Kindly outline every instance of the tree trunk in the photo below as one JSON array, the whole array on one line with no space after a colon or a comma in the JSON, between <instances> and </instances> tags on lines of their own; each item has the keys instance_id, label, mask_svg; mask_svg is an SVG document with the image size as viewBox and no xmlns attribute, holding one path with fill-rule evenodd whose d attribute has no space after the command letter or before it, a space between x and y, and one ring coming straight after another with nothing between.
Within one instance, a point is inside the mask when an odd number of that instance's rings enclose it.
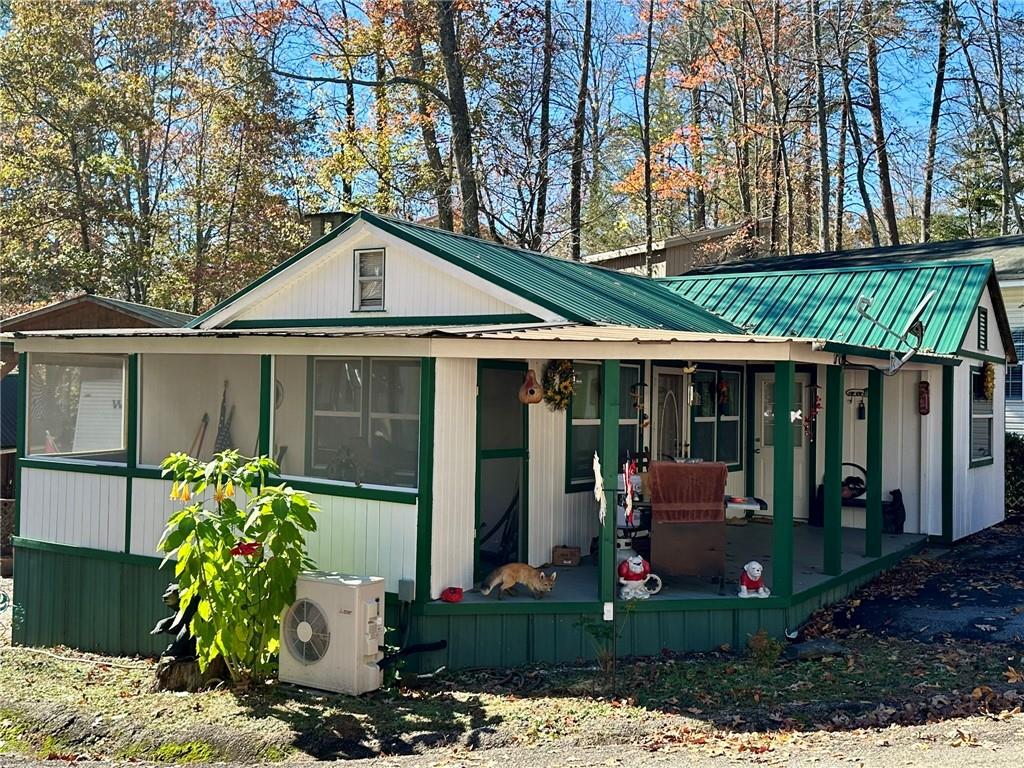
<instances>
[{"instance_id":1,"label":"tree trunk","mask_svg":"<svg viewBox=\"0 0 1024 768\"><path fill-rule=\"evenodd\" d=\"M707 225L707 208L706 193L702 181L699 180L694 191L693 227L698 230L705 229ZM697 132L702 135L702 98L701 87L698 85L691 90L691 122ZM697 147L693 153L693 166L695 174L699 177L703 177L703 160L701 147Z\"/></svg>"},{"instance_id":2,"label":"tree trunk","mask_svg":"<svg viewBox=\"0 0 1024 768\"><path fill-rule=\"evenodd\" d=\"M582 199L582 180L586 107L588 95L588 84L591 50L592 24L592 0L584 0L584 17L580 76L572 132L572 143L570 177L570 248L571 258L577 261L581 259Z\"/></svg>"},{"instance_id":3,"label":"tree trunk","mask_svg":"<svg viewBox=\"0 0 1024 768\"><path fill-rule=\"evenodd\" d=\"M818 149L819 215L818 219L819 239L819 249L824 252L830 250L830 216L829 205L831 196L829 163L827 110L821 37L820 8L819 0L810 0L809 9L811 16L811 26L814 57L817 129L818 133Z\"/></svg>"},{"instance_id":4,"label":"tree trunk","mask_svg":"<svg viewBox=\"0 0 1024 768\"><path fill-rule=\"evenodd\" d=\"M643 109L641 133L644 167L645 240L645 272L649 278L653 275L653 194L652 171L651 114L650 104L651 80L653 69L653 17L655 0L648 0L648 8L646 24L646 44L645 73L642 100Z\"/></svg>"},{"instance_id":5,"label":"tree trunk","mask_svg":"<svg viewBox=\"0 0 1024 768\"><path fill-rule=\"evenodd\" d=\"M448 85L449 107L452 129L452 140L460 184L462 215L462 232L475 237L480 235L478 188L476 181L473 155L472 126L465 91L464 75L460 57L455 27L455 16L456 12L454 0L439 0L435 6L438 29L439 47Z\"/></svg>"},{"instance_id":6,"label":"tree trunk","mask_svg":"<svg viewBox=\"0 0 1024 768\"><path fill-rule=\"evenodd\" d=\"M438 212L438 223L440 228L450 231L454 231L454 219L451 189L451 180L440 152L433 115L430 110L427 92L423 87L417 87L417 110L420 116L421 133L429 167L431 172L431 182L434 189ZM403 14L411 30L412 37L410 55L410 66L417 79L426 79L426 65L419 28L416 21L413 0L402 0Z\"/></svg>"},{"instance_id":7,"label":"tree trunk","mask_svg":"<svg viewBox=\"0 0 1024 768\"><path fill-rule=\"evenodd\" d=\"M346 147L350 145L355 134L356 124L354 84L349 80L345 85L345 111ZM353 74L348 54L347 44L349 39L347 0L341 0L340 9L344 24L344 40L347 46L343 52L346 60L346 74L350 78ZM347 175L342 178L342 197L344 205L351 205L353 200L353 186L352 181Z\"/></svg>"},{"instance_id":8,"label":"tree trunk","mask_svg":"<svg viewBox=\"0 0 1024 768\"><path fill-rule=\"evenodd\" d=\"M861 134L854 106L849 68L849 51L843 44L840 59L840 69L843 86L844 108L850 137L854 147L857 164L857 182L868 225L873 247L880 247L880 240L874 209L866 180L866 170L867 162L863 147Z\"/></svg>"},{"instance_id":9,"label":"tree trunk","mask_svg":"<svg viewBox=\"0 0 1024 768\"><path fill-rule=\"evenodd\" d=\"M936 63L936 73L929 125L928 141L925 161L921 226L921 242L928 242L930 238L931 214L935 158L939 123L943 98L944 83L947 58L947 48L951 0L943 0L940 13L938 47Z\"/></svg>"},{"instance_id":10,"label":"tree trunk","mask_svg":"<svg viewBox=\"0 0 1024 768\"><path fill-rule=\"evenodd\" d=\"M865 21L866 43L866 55L868 67L869 110L871 114L876 152L876 159L883 215L887 228L890 245L899 245L898 224L892 187L882 110L878 68L878 56L872 0L863 0L863 12Z\"/></svg>"},{"instance_id":11,"label":"tree trunk","mask_svg":"<svg viewBox=\"0 0 1024 768\"><path fill-rule=\"evenodd\" d=\"M989 129L993 143L996 147L999 155L1001 182L1004 198L1003 205L1004 211L1008 200L1014 214L1019 232L1024 232L1024 218L1013 190L1011 171L1009 161L1009 147L1003 140L1004 133L998 125L990 107L986 100L975 64L962 29L962 23L955 17L955 8L951 13L951 23L956 32L976 97L978 108L981 112Z\"/></svg>"},{"instance_id":12,"label":"tree trunk","mask_svg":"<svg viewBox=\"0 0 1024 768\"><path fill-rule=\"evenodd\" d=\"M838 138L836 177L836 200L834 230L834 246L836 251L843 251L843 244L845 205L845 175L846 153L847 124L848 120L846 104L844 99L841 111Z\"/></svg>"},{"instance_id":13,"label":"tree trunk","mask_svg":"<svg viewBox=\"0 0 1024 768\"><path fill-rule=\"evenodd\" d=\"M540 250L545 228L549 179L548 169L550 146L550 106L554 45L552 25L552 0L544 0L544 43L541 88L540 123L539 130L538 185L535 219L530 247L534 250Z\"/></svg>"}]
</instances>

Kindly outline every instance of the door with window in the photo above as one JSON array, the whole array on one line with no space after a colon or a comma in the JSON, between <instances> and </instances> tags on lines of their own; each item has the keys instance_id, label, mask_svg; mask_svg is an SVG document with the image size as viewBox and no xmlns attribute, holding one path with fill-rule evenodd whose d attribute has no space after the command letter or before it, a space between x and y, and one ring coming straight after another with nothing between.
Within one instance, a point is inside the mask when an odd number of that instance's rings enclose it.
<instances>
[{"instance_id":1,"label":"door with window","mask_svg":"<svg viewBox=\"0 0 1024 768\"><path fill-rule=\"evenodd\" d=\"M528 434L527 407L518 400L518 392L526 373L526 364L512 361L481 361L478 373L478 420L476 578L483 578L493 569L505 563L527 560L527 490Z\"/></svg>"},{"instance_id":2,"label":"door with window","mask_svg":"<svg viewBox=\"0 0 1024 768\"><path fill-rule=\"evenodd\" d=\"M811 447L804 433L803 418L806 412L809 394L810 375L806 373L796 373L793 400L784 407L776 405L774 373L756 373L754 379L754 454L755 494L769 503L768 515L772 513L774 480L774 451L777 429L784 428L791 429L794 448L793 510L795 519L807 519L809 510L808 483L809 454Z\"/></svg>"},{"instance_id":3,"label":"door with window","mask_svg":"<svg viewBox=\"0 0 1024 768\"><path fill-rule=\"evenodd\" d=\"M656 367L654 371L655 387L655 433L653 443L655 449L651 459L659 461L671 461L689 456L689 447L686 418L687 410L687 387L686 376L680 369L662 368Z\"/></svg>"}]
</instances>

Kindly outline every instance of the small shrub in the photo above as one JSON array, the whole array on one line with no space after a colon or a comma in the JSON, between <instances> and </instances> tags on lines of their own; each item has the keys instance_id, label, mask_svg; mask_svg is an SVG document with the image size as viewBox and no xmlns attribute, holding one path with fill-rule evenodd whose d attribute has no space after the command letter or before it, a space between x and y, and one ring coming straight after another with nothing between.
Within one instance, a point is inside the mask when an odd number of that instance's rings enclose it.
<instances>
[{"instance_id":1,"label":"small shrub","mask_svg":"<svg viewBox=\"0 0 1024 768\"><path fill-rule=\"evenodd\" d=\"M175 572L180 591L179 618L198 600L190 628L196 640L200 669L204 670L216 657L222 657L235 683L268 677L279 647L279 622L283 609L294 601L296 578L300 571L313 566L305 551L304 533L317 529L313 514L318 507L304 494L284 485L267 485L267 478L279 469L269 457L244 458L235 450L217 453L212 461L204 463L183 453L174 453L162 462L163 474L173 479L171 497L187 505L170 517L158 548L166 554L164 563L176 556ZM244 494L245 503L239 507L235 499L236 488Z\"/></svg>"},{"instance_id":2,"label":"small shrub","mask_svg":"<svg viewBox=\"0 0 1024 768\"><path fill-rule=\"evenodd\" d=\"M748 642L749 657L758 669L767 670L774 668L780 658L784 648L780 641L769 636L766 630L761 629L756 633L750 636Z\"/></svg>"},{"instance_id":3,"label":"small shrub","mask_svg":"<svg viewBox=\"0 0 1024 768\"><path fill-rule=\"evenodd\" d=\"M1008 431L1005 436L1005 499L1006 513L1008 517L1024 515L1024 435Z\"/></svg>"}]
</instances>

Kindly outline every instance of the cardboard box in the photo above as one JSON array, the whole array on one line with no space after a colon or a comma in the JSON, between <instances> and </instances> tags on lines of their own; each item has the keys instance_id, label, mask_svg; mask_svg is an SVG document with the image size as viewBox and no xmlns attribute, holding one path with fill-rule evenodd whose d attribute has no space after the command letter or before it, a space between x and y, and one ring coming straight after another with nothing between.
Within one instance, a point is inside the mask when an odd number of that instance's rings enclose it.
<instances>
[{"instance_id":1,"label":"cardboard box","mask_svg":"<svg viewBox=\"0 0 1024 768\"><path fill-rule=\"evenodd\" d=\"M581 556L580 547L554 546L552 550L551 563L553 566L574 567L580 565Z\"/></svg>"}]
</instances>

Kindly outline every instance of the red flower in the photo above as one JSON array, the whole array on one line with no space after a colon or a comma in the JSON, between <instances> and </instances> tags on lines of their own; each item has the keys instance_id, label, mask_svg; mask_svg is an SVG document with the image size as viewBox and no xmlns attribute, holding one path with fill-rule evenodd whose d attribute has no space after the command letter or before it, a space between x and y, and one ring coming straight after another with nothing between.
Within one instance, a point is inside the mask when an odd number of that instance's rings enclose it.
<instances>
[{"instance_id":1,"label":"red flower","mask_svg":"<svg viewBox=\"0 0 1024 768\"><path fill-rule=\"evenodd\" d=\"M238 544L230 550L231 555L236 556L251 556L259 550L261 546L259 542L243 542Z\"/></svg>"}]
</instances>

